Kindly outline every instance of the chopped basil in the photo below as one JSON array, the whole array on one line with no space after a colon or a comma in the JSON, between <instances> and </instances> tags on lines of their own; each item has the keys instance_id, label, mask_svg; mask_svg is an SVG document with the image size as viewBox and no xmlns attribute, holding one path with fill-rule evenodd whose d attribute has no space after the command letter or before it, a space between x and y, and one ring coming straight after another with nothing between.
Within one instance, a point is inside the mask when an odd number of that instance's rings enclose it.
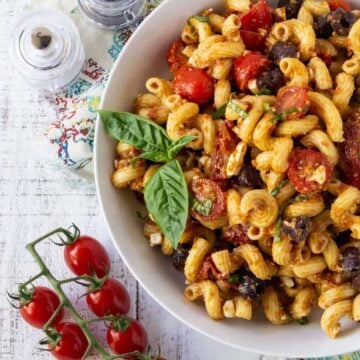
<instances>
[{"instance_id":1,"label":"chopped basil","mask_svg":"<svg viewBox=\"0 0 360 360\"><path fill-rule=\"evenodd\" d=\"M267 103L267 102L263 104L263 108L266 113L272 112L270 103Z\"/></svg>"},{"instance_id":2,"label":"chopped basil","mask_svg":"<svg viewBox=\"0 0 360 360\"><path fill-rule=\"evenodd\" d=\"M281 241L281 225L282 221L281 217L279 217L276 223L275 227L274 242L277 243Z\"/></svg>"},{"instance_id":3,"label":"chopped basil","mask_svg":"<svg viewBox=\"0 0 360 360\"><path fill-rule=\"evenodd\" d=\"M271 95L272 93L272 91L271 90L267 88L265 88L261 89L256 95L258 96L265 95Z\"/></svg>"},{"instance_id":4,"label":"chopped basil","mask_svg":"<svg viewBox=\"0 0 360 360\"><path fill-rule=\"evenodd\" d=\"M198 213L202 215L207 216L211 213L212 207L212 200L210 199L205 200L204 202L200 202L197 200L193 198L191 200L192 209L193 209Z\"/></svg>"},{"instance_id":5,"label":"chopped basil","mask_svg":"<svg viewBox=\"0 0 360 360\"><path fill-rule=\"evenodd\" d=\"M271 191L271 195L274 197L278 195L282 187L285 185L286 181L287 180L283 180L277 185L279 186L277 186Z\"/></svg>"},{"instance_id":6,"label":"chopped basil","mask_svg":"<svg viewBox=\"0 0 360 360\"><path fill-rule=\"evenodd\" d=\"M233 274L229 276L228 281L231 283L235 283L240 281L241 277L241 275L239 274Z\"/></svg>"},{"instance_id":7,"label":"chopped basil","mask_svg":"<svg viewBox=\"0 0 360 360\"><path fill-rule=\"evenodd\" d=\"M276 124L279 121L283 121L286 116L286 115L297 112L299 111L295 108L291 108L291 109L285 111L279 114L276 114L274 118L270 119L270 123L271 122Z\"/></svg>"},{"instance_id":8,"label":"chopped basil","mask_svg":"<svg viewBox=\"0 0 360 360\"><path fill-rule=\"evenodd\" d=\"M194 16L193 16L189 19L193 18L199 21L200 22L205 23L209 21L209 17L208 16L204 16L196 15Z\"/></svg>"},{"instance_id":9,"label":"chopped basil","mask_svg":"<svg viewBox=\"0 0 360 360\"><path fill-rule=\"evenodd\" d=\"M213 119L216 120L220 119L225 117L225 115L227 104L222 105L218 110L217 110L211 114Z\"/></svg>"},{"instance_id":10,"label":"chopped basil","mask_svg":"<svg viewBox=\"0 0 360 360\"><path fill-rule=\"evenodd\" d=\"M230 100L228 104L229 108L237 113L242 119L246 119L249 115L248 113L235 103L234 102Z\"/></svg>"}]
</instances>

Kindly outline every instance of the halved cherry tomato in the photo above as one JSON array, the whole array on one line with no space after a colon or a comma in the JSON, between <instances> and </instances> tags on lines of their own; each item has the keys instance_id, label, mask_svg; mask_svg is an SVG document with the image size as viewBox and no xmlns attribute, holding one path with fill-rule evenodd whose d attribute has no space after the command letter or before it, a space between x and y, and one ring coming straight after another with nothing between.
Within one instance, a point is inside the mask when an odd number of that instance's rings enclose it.
<instances>
[{"instance_id":1,"label":"halved cherry tomato","mask_svg":"<svg viewBox=\"0 0 360 360\"><path fill-rule=\"evenodd\" d=\"M267 4L266 0L259 0L257 4L255 5L249 10L240 16L241 24L241 29L251 31L257 32L259 28L260 29L270 30L272 24L272 16L271 7Z\"/></svg>"},{"instance_id":2,"label":"halved cherry tomato","mask_svg":"<svg viewBox=\"0 0 360 360\"><path fill-rule=\"evenodd\" d=\"M280 89L277 95L276 100L275 107L277 114L282 114L288 119L293 119L298 118L304 115L308 110L310 106L310 102L307 95L307 88L300 86L287 86Z\"/></svg>"},{"instance_id":3,"label":"halved cherry tomato","mask_svg":"<svg viewBox=\"0 0 360 360\"><path fill-rule=\"evenodd\" d=\"M185 99L191 102L196 103L200 105L208 103L212 99L214 95L214 86L213 79L203 70L191 67L192 66L185 65L180 68L175 74L173 82L173 86L174 92L178 94Z\"/></svg>"},{"instance_id":4,"label":"halved cherry tomato","mask_svg":"<svg viewBox=\"0 0 360 360\"><path fill-rule=\"evenodd\" d=\"M88 342L85 336L80 328L77 324L69 322L64 322L56 325L55 328L61 337L61 338L57 343L55 347L51 344L49 344L49 349L51 350L51 354L58 360L78 360L82 359L86 351L88 346Z\"/></svg>"},{"instance_id":5,"label":"halved cherry tomato","mask_svg":"<svg viewBox=\"0 0 360 360\"><path fill-rule=\"evenodd\" d=\"M65 246L64 253L65 260L71 271L77 275L92 275L94 271L99 278L104 277L110 270L110 259L105 249L101 243L92 237L82 235L75 242L70 245Z\"/></svg>"},{"instance_id":6,"label":"halved cherry tomato","mask_svg":"<svg viewBox=\"0 0 360 360\"><path fill-rule=\"evenodd\" d=\"M356 109L351 112L349 116L344 125L344 142L340 143L339 147L341 155L340 160L340 166L342 170L341 176L344 181L349 184L356 187L360 190L360 140L359 142L360 134L360 110Z\"/></svg>"},{"instance_id":7,"label":"halved cherry tomato","mask_svg":"<svg viewBox=\"0 0 360 360\"><path fill-rule=\"evenodd\" d=\"M267 57L257 52L250 52L235 60L233 66L235 79L238 86L242 91L246 91L249 80L256 79L259 75L270 67L271 63Z\"/></svg>"},{"instance_id":8,"label":"halved cherry tomato","mask_svg":"<svg viewBox=\"0 0 360 360\"><path fill-rule=\"evenodd\" d=\"M240 29L240 34L243 41L247 50L253 51L257 51L261 52L264 51L265 47L266 39L266 35L261 35L260 33L252 31L244 30Z\"/></svg>"},{"instance_id":9,"label":"halved cherry tomato","mask_svg":"<svg viewBox=\"0 0 360 360\"><path fill-rule=\"evenodd\" d=\"M200 221L210 221L224 215L226 203L226 198L224 193L216 182L209 179L194 179L191 184L191 191L194 197L199 203L203 203L210 200L210 210L208 215L202 214L193 208L192 211L192 216L196 219Z\"/></svg>"},{"instance_id":10,"label":"halved cherry tomato","mask_svg":"<svg viewBox=\"0 0 360 360\"><path fill-rule=\"evenodd\" d=\"M171 73L175 73L179 68L187 63L188 59L182 52L184 50L185 46L181 39L180 38L178 39L172 43L167 52L167 61L169 65Z\"/></svg>"},{"instance_id":11,"label":"halved cherry tomato","mask_svg":"<svg viewBox=\"0 0 360 360\"><path fill-rule=\"evenodd\" d=\"M86 295L86 300L89 307L91 311L95 314L100 317L107 315L122 315L128 313L130 306L130 297L126 288L118 281L114 279L108 278L104 283L101 289L97 290Z\"/></svg>"},{"instance_id":12,"label":"halved cherry tomato","mask_svg":"<svg viewBox=\"0 0 360 360\"><path fill-rule=\"evenodd\" d=\"M46 287L40 286L36 286L33 290L32 299L23 306L20 300L20 313L24 320L32 326L36 328L42 328L48 321L56 310L60 304L60 300L57 294L51 289ZM60 322L63 317L64 311L62 308L52 323L54 325Z\"/></svg>"},{"instance_id":13,"label":"halved cherry tomato","mask_svg":"<svg viewBox=\"0 0 360 360\"><path fill-rule=\"evenodd\" d=\"M318 151L307 149L303 149L295 152L291 157L289 162L288 175L290 181L298 192L305 194L312 194L317 193L326 189L331 177L333 169L328 159L323 154Z\"/></svg>"},{"instance_id":14,"label":"halved cherry tomato","mask_svg":"<svg viewBox=\"0 0 360 360\"><path fill-rule=\"evenodd\" d=\"M346 11L350 11L351 7L349 3L344 0L328 0L328 3L331 11L333 11L340 7Z\"/></svg>"},{"instance_id":15,"label":"halved cherry tomato","mask_svg":"<svg viewBox=\"0 0 360 360\"><path fill-rule=\"evenodd\" d=\"M144 353L148 345L148 339L146 331L140 322L135 319L129 318L125 318L127 319L122 319L116 322L112 322L109 327L107 333L107 341L112 351L116 354L124 354L137 351L141 353Z\"/></svg>"},{"instance_id":16,"label":"halved cherry tomato","mask_svg":"<svg viewBox=\"0 0 360 360\"><path fill-rule=\"evenodd\" d=\"M230 156L235 150L236 146L239 141L233 131L228 127L226 123L220 123L217 133L215 150L211 157L211 161L210 178L213 180L218 181L227 180L226 171L226 167Z\"/></svg>"}]
</instances>

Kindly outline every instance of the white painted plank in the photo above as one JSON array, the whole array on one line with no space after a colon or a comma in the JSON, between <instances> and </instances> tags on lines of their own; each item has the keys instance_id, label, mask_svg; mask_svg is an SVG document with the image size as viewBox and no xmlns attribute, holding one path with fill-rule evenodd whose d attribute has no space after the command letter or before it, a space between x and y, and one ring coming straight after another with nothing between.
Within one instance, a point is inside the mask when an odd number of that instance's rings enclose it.
<instances>
[{"instance_id":1,"label":"white painted plank","mask_svg":"<svg viewBox=\"0 0 360 360\"><path fill-rule=\"evenodd\" d=\"M14 71L7 58L7 43L10 28L15 16L21 8L22 0L0 0L0 79L0 275L0 360L29 359L50 359L49 353L40 353L35 347L42 333L29 327L19 319L18 313L8 305L4 290L15 290L14 285L28 278L37 272L37 266L26 252L23 246L28 242L57 226L67 226L73 221L86 233L101 239L111 255L112 263L112 275L123 282L128 289L133 300L131 315L138 315L148 331L151 344L155 347L160 344L163 354L170 360L183 360L258 359L259 356L240 352L212 341L186 327L166 312L143 291L123 264L111 243L100 214L93 184L84 184L81 180L72 178L64 171L55 171L44 162L47 154L40 154L37 137L45 125L54 119L55 113L44 99L37 96L36 92L27 86ZM50 268L56 270L56 274L61 277L70 275L63 263L61 250L48 243L43 248L45 258ZM69 292L74 300L82 293L78 286L69 286ZM83 299L77 305L81 311L86 310Z\"/></svg>"}]
</instances>

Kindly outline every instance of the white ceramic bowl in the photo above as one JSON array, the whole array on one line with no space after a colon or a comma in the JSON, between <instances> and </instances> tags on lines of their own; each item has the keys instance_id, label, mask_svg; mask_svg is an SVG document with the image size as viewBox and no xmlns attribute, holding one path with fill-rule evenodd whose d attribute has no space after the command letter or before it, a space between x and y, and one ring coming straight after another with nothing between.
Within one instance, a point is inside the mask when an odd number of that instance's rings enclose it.
<instances>
[{"instance_id":1,"label":"white ceramic bowl","mask_svg":"<svg viewBox=\"0 0 360 360\"><path fill-rule=\"evenodd\" d=\"M204 306L185 301L183 296L184 282L183 275L172 267L168 259L160 254L160 252L148 246L148 242L144 240L142 222L138 220L135 211L141 207L130 191L116 189L110 182L115 154L115 142L107 136L100 121L97 121L95 148L95 171L98 196L107 225L115 245L126 264L141 284L154 299L178 319L197 331L216 340L237 348L264 354L289 357L304 357L333 355L357 350L360 346L360 336L359 325L357 330L344 330L337 340L330 340L321 329L319 322L320 313L312 315L310 323L306 327L295 324L280 326L270 325L260 313L253 321L237 320L214 321L207 316ZM216 7L222 4L223 0L200 0L192 1L167 0L152 13L137 30L123 50L114 67L104 92L101 109L131 111L133 101L138 93L145 90L144 83L149 77L160 76L169 77L165 54L170 43L179 36L183 25L190 15L198 13L205 8Z\"/></svg>"}]
</instances>

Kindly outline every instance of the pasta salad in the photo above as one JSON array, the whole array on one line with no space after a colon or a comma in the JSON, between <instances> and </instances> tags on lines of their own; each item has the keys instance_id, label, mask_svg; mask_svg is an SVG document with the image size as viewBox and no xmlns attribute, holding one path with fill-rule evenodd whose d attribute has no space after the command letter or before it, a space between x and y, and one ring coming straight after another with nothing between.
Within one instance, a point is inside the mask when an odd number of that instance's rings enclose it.
<instances>
[{"instance_id":1,"label":"pasta salad","mask_svg":"<svg viewBox=\"0 0 360 360\"><path fill-rule=\"evenodd\" d=\"M312 310L316 305L322 309L321 327L328 336L335 338L341 330L340 321L345 316L360 322L360 13L343 0L281 0L275 9L264 0L253 3L249 0L226 0L222 13L208 8L201 14L189 16L179 37L170 45L166 56L169 66L169 79L154 77L146 81L146 91L135 98L133 113L100 110L99 114L108 134L118 140L117 156L111 182L118 188L131 188L146 205L149 214L145 218L144 233L151 247L160 247L163 254L172 258L173 265L184 273L186 285L184 295L189 301L202 300L209 316L216 320L227 318L251 319L256 307L262 308L267 319L274 324L285 324L295 320L306 325Z\"/></svg>"}]
</instances>

